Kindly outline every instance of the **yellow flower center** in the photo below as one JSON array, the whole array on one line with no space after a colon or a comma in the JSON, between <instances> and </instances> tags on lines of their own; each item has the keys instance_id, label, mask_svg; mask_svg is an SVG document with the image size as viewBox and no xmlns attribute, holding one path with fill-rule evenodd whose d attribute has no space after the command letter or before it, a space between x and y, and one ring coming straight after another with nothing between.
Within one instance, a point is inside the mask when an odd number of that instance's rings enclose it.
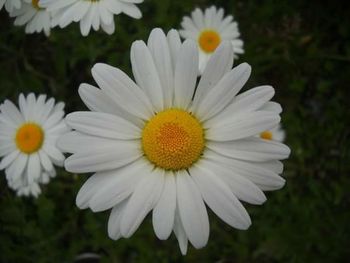
<instances>
[{"instance_id":1,"label":"yellow flower center","mask_svg":"<svg viewBox=\"0 0 350 263\"><path fill-rule=\"evenodd\" d=\"M262 139L271 140L272 140L272 136L273 138L272 133L273 132L267 131L265 131L261 133L260 136Z\"/></svg>"},{"instance_id":2,"label":"yellow flower center","mask_svg":"<svg viewBox=\"0 0 350 263\"><path fill-rule=\"evenodd\" d=\"M207 53L211 53L214 52L216 48L217 48L221 41L221 37L220 36L216 31L212 30L205 30L201 32L198 39L199 45L202 50Z\"/></svg>"},{"instance_id":3,"label":"yellow flower center","mask_svg":"<svg viewBox=\"0 0 350 263\"><path fill-rule=\"evenodd\" d=\"M32 6L37 9L39 10L40 8L38 2L39 4L39 0L32 0Z\"/></svg>"},{"instance_id":4,"label":"yellow flower center","mask_svg":"<svg viewBox=\"0 0 350 263\"><path fill-rule=\"evenodd\" d=\"M188 168L199 159L203 151L205 142L204 137L204 132L201 124L194 116L187 112L179 109L169 109L159 113L147 122L142 133L142 147L145 154L149 161L153 163L157 166L167 170L178 170Z\"/></svg>"},{"instance_id":5,"label":"yellow flower center","mask_svg":"<svg viewBox=\"0 0 350 263\"><path fill-rule=\"evenodd\" d=\"M16 144L18 149L22 152L28 154L34 153L40 149L43 143L44 137L44 133L41 127L38 125L34 123L26 123L20 127L17 131L15 139Z\"/></svg>"}]
</instances>

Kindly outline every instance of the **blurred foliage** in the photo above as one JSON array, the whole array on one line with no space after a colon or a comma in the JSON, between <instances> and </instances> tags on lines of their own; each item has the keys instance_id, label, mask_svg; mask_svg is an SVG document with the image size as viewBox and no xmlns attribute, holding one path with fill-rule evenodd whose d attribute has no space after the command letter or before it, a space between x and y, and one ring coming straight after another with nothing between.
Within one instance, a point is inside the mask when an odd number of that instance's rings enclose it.
<instances>
[{"instance_id":1,"label":"blurred foliage","mask_svg":"<svg viewBox=\"0 0 350 263\"><path fill-rule=\"evenodd\" d=\"M182 16L187 15L197 6L204 8L213 4L224 7L227 14L233 14L239 23L246 52L235 64L246 61L252 65L253 73L247 87L271 83L276 89L275 99L284 106L283 125L287 132L287 144L292 148L292 155L285 163L286 186L280 191L268 193L268 201L261 207L246 205L254 223L248 231L241 231L230 228L211 214L211 235L207 247L198 251L190 247L187 257L181 256L176 240L173 236L167 241L160 241L155 237L150 220L146 220L132 238L115 242L107 237L108 213L93 213L89 210L81 211L75 206L75 195L88 176L68 174L61 169L58 176L47 186L43 187L43 194L37 199L19 198L8 188L2 171L0 179L0 262L217 262L224 263L239 262L350 262L350 154L349 149L350 105L349 101L350 59L350 17L348 12L350 5L348 1L284 0L197 1L147 0L140 7L145 16L140 20L133 20L123 15L116 17L116 32L111 36L98 32L93 32L87 37L81 37L77 23L62 29L54 29L51 36L47 39L43 34L26 35L22 27L15 27L5 10L0 11L0 100L7 98L16 101L20 92L45 93L65 102L68 112L85 109L77 94L78 84L85 82L93 84L90 69L97 62L105 62L118 67L130 74L129 50L132 42L137 39L146 40L151 28L160 27L167 31L171 28L179 28ZM78 259L91 252L90 260Z\"/></svg>"}]
</instances>

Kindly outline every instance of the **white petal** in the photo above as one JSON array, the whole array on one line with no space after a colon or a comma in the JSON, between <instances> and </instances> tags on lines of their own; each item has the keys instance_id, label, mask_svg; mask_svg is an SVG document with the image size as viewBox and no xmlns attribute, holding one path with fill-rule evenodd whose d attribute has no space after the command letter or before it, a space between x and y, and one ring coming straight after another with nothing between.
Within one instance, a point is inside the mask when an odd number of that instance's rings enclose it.
<instances>
[{"instance_id":1,"label":"white petal","mask_svg":"<svg viewBox=\"0 0 350 263\"><path fill-rule=\"evenodd\" d=\"M121 222L120 228L122 236L127 238L131 236L137 229L142 222L146 215L153 209L159 198L163 188L164 182L164 170L156 169L149 175L144 177L142 181L139 182L125 209Z\"/></svg>"},{"instance_id":2,"label":"white petal","mask_svg":"<svg viewBox=\"0 0 350 263\"><path fill-rule=\"evenodd\" d=\"M251 161L266 161L275 159L278 160L282 160L288 158L290 154L290 149L285 145L281 143L272 141L264 140L257 138L250 138L232 141L219 142L213 141L207 141L207 147L212 150L218 153L232 158Z\"/></svg>"},{"instance_id":3,"label":"white petal","mask_svg":"<svg viewBox=\"0 0 350 263\"><path fill-rule=\"evenodd\" d=\"M172 62L172 67L174 71L176 64L179 52L182 44L181 43L180 37L178 31L173 29L169 31L167 35L167 40L169 45L169 49L171 54Z\"/></svg>"},{"instance_id":4,"label":"white petal","mask_svg":"<svg viewBox=\"0 0 350 263\"><path fill-rule=\"evenodd\" d=\"M225 74L231 70L233 63L233 53L231 45L228 42L224 41L215 51L209 60L207 65L203 73L199 82L193 102L193 110L196 111L201 101L207 94L221 79Z\"/></svg>"},{"instance_id":5,"label":"white petal","mask_svg":"<svg viewBox=\"0 0 350 263\"><path fill-rule=\"evenodd\" d=\"M42 148L45 153L49 156L51 161L56 165L59 166L63 166L63 163L65 158L63 154L58 150L54 144L46 143L44 143L43 148Z\"/></svg>"},{"instance_id":6,"label":"white petal","mask_svg":"<svg viewBox=\"0 0 350 263\"><path fill-rule=\"evenodd\" d=\"M44 169L49 172L53 170L54 170L53 164L52 163L49 157L48 157L44 151L40 150L38 153L40 158L41 163Z\"/></svg>"},{"instance_id":7,"label":"white petal","mask_svg":"<svg viewBox=\"0 0 350 263\"><path fill-rule=\"evenodd\" d=\"M232 118L233 115L238 115L258 110L270 100L275 94L274 89L270 86L261 86L249 90L237 96L229 106L228 106L220 113L211 120L208 120L207 125L209 126L219 120L222 121L226 119Z\"/></svg>"},{"instance_id":8,"label":"white petal","mask_svg":"<svg viewBox=\"0 0 350 263\"><path fill-rule=\"evenodd\" d=\"M40 178L41 172L41 168L39 156L37 153L36 153L29 155L27 170L28 179L28 183L30 184L36 181Z\"/></svg>"},{"instance_id":9,"label":"white petal","mask_svg":"<svg viewBox=\"0 0 350 263\"><path fill-rule=\"evenodd\" d=\"M152 55L158 74L164 98L164 107L168 108L172 106L173 93L174 87L173 67L168 42L166 37L164 33L161 29L157 28L153 29L149 37L147 45Z\"/></svg>"},{"instance_id":10,"label":"white petal","mask_svg":"<svg viewBox=\"0 0 350 263\"><path fill-rule=\"evenodd\" d=\"M219 163L214 162L210 160L203 160L199 165L213 174L222 180L231 190L236 197L241 200L248 203L258 205L262 204L266 201L266 197L262 191L253 183L249 180L235 173L235 170L229 168Z\"/></svg>"},{"instance_id":11,"label":"white petal","mask_svg":"<svg viewBox=\"0 0 350 263\"><path fill-rule=\"evenodd\" d=\"M83 185L80 189L77 195L76 200L76 204L80 209L84 209L88 208L90 200L103 185L108 184L110 180L114 177L115 174L111 173L97 173L93 175L83 184Z\"/></svg>"},{"instance_id":12,"label":"white petal","mask_svg":"<svg viewBox=\"0 0 350 263\"><path fill-rule=\"evenodd\" d=\"M81 173L103 171L114 169L121 167L139 158L143 154L139 149L138 143L133 141L118 141L118 147L115 147L115 144L108 146L104 148L94 148L89 151L85 152L79 152L74 154L67 158L65 162L65 166L66 170L70 172Z\"/></svg>"},{"instance_id":13,"label":"white petal","mask_svg":"<svg viewBox=\"0 0 350 263\"><path fill-rule=\"evenodd\" d=\"M174 232L178 241L179 245L182 255L186 255L188 246L188 240L185 231L181 222L180 216L178 210L178 208L177 207L175 213L174 228Z\"/></svg>"},{"instance_id":14,"label":"white petal","mask_svg":"<svg viewBox=\"0 0 350 263\"><path fill-rule=\"evenodd\" d=\"M66 118L66 123L72 128L78 131L91 135L98 136L106 138L127 140L128 139L135 139L140 138L141 134L140 130L137 126L130 122L120 117L108 113L94 112L75 112L67 115Z\"/></svg>"},{"instance_id":15,"label":"white petal","mask_svg":"<svg viewBox=\"0 0 350 263\"><path fill-rule=\"evenodd\" d=\"M124 110L120 107L109 97L100 89L88 84L83 83L80 86L78 91L81 98L87 107L92 111L103 112L112 114L117 115L136 124L140 127L142 127L143 123L140 119L135 117Z\"/></svg>"},{"instance_id":16,"label":"white petal","mask_svg":"<svg viewBox=\"0 0 350 263\"><path fill-rule=\"evenodd\" d=\"M198 117L203 121L209 119L222 110L231 102L234 97L241 89L248 79L250 75L251 71L251 67L246 63L242 63L229 72L225 74L221 80L216 84L214 88L210 90L201 102L199 103L198 108L195 112Z\"/></svg>"},{"instance_id":17,"label":"white petal","mask_svg":"<svg viewBox=\"0 0 350 263\"><path fill-rule=\"evenodd\" d=\"M206 139L217 141L225 141L236 140L260 134L262 132L270 129L277 125L280 121L280 117L276 114L271 112L257 111L235 116L233 116L230 120L226 119L225 122L219 123L214 126L208 128L206 135Z\"/></svg>"},{"instance_id":18,"label":"white petal","mask_svg":"<svg viewBox=\"0 0 350 263\"><path fill-rule=\"evenodd\" d=\"M245 230L251 225L251 221L249 216L245 209L242 205L225 184L217 177L208 170L201 168L200 164L196 164L191 168L190 173L193 179L196 183L206 203L213 211L216 214L225 222L231 226L236 228Z\"/></svg>"},{"instance_id":19,"label":"white petal","mask_svg":"<svg viewBox=\"0 0 350 263\"><path fill-rule=\"evenodd\" d=\"M0 170L2 170L10 165L17 157L20 153L18 150L16 150L11 153L7 155L1 160L0 165Z\"/></svg>"},{"instance_id":20,"label":"white petal","mask_svg":"<svg viewBox=\"0 0 350 263\"><path fill-rule=\"evenodd\" d=\"M180 50L175 69L174 83L175 87L174 94L174 106L184 109L187 109L192 99L194 92L197 78L198 60L198 51L195 42L191 40L186 40L183 44Z\"/></svg>"},{"instance_id":21,"label":"white petal","mask_svg":"<svg viewBox=\"0 0 350 263\"><path fill-rule=\"evenodd\" d=\"M207 243L209 236L209 224L208 215L201 194L198 189L192 178L187 174L187 171L179 171L176 176L177 192L177 200L181 222L188 238L195 248L200 248L204 247Z\"/></svg>"},{"instance_id":22,"label":"white petal","mask_svg":"<svg viewBox=\"0 0 350 263\"><path fill-rule=\"evenodd\" d=\"M261 189L265 191L268 190L276 190L281 188L285 185L285 180L276 173L276 171L272 170L270 164L269 166L265 163L241 161L225 157L209 150L205 154L206 158L215 162L225 165L234 171L239 175L251 181L255 184Z\"/></svg>"},{"instance_id":23,"label":"white petal","mask_svg":"<svg viewBox=\"0 0 350 263\"><path fill-rule=\"evenodd\" d=\"M114 178L111 178L108 183L102 186L90 200L89 205L92 211L97 212L106 210L111 208L131 195L134 191L136 186L144 177L148 177L151 173L153 167L146 161L140 159L120 169L105 172L103 173L114 174Z\"/></svg>"},{"instance_id":24,"label":"white petal","mask_svg":"<svg viewBox=\"0 0 350 263\"><path fill-rule=\"evenodd\" d=\"M103 91L121 107L128 112L142 119L147 120L153 115L153 111L152 106L149 100L144 92L124 73L120 70L116 68L110 66L106 64L98 63L92 69L92 74L94 78Z\"/></svg>"},{"instance_id":25,"label":"white petal","mask_svg":"<svg viewBox=\"0 0 350 263\"><path fill-rule=\"evenodd\" d=\"M128 201L128 199L127 199L118 204L119 205L114 206L110 214L110 216L108 222L108 235L111 239L116 240L118 240L121 236L120 229L120 225L123 214Z\"/></svg>"},{"instance_id":26,"label":"white petal","mask_svg":"<svg viewBox=\"0 0 350 263\"><path fill-rule=\"evenodd\" d=\"M15 125L19 125L23 123L24 121L24 119L22 115L19 111L17 107L10 101L9 100L5 100L5 102L1 105L0 106L1 113L6 115L12 120Z\"/></svg>"},{"instance_id":27,"label":"white petal","mask_svg":"<svg viewBox=\"0 0 350 263\"><path fill-rule=\"evenodd\" d=\"M155 233L159 239L163 240L167 239L170 235L172 231L174 223L174 218L176 206L176 186L175 177L173 173L166 173L165 176L164 188L158 202L153 210L153 226Z\"/></svg>"},{"instance_id":28,"label":"white petal","mask_svg":"<svg viewBox=\"0 0 350 263\"><path fill-rule=\"evenodd\" d=\"M136 82L138 86L142 88L150 99L154 107L158 112L164 110L164 99L163 92L157 70L151 54L145 43L142 41L135 41L132 45L130 55L132 66L133 73Z\"/></svg>"}]
</instances>

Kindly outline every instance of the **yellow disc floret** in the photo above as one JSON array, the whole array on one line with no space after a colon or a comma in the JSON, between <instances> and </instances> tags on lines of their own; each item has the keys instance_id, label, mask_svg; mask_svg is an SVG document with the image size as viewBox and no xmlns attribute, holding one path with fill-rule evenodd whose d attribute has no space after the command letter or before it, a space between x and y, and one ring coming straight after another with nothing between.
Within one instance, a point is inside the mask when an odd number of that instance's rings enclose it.
<instances>
[{"instance_id":1,"label":"yellow disc floret","mask_svg":"<svg viewBox=\"0 0 350 263\"><path fill-rule=\"evenodd\" d=\"M199 45L202 50L207 53L211 53L215 51L215 50L219 45L221 41L221 37L220 36L216 31L212 30L205 30L200 33L198 40Z\"/></svg>"},{"instance_id":2,"label":"yellow disc floret","mask_svg":"<svg viewBox=\"0 0 350 263\"><path fill-rule=\"evenodd\" d=\"M44 133L41 127L38 125L34 123L25 123L18 129L16 135L15 140L17 147L20 151L24 153L29 154L36 152L40 149L43 143L44 137Z\"/></svg>"},{"instance_id":3,"label":"yellow disc floret","mask_svg":"<svg viewBox=\"0 0 350 263\"><path fill-rule=\"evenodd\" d=\"M204 131L199 121L194 116L187 112L179 109L168 109L156 115L146 123L142 133L142 148L148 160L157 166L167 170L178 170L188 168L200 158L204 148Z\"/></svg>"},{"instance_id":4,"label":"yellow disc floret","mask_svg":"<svg viewBox=\"0 0 350 263\"><path fill-rule=\"evenodd\" d=\"M271 140L272 140L272 136L273 138L272 133L271 131L265 131L261 133L260 132L260 136L262 139Z\"/></svg>"}]
</instances>

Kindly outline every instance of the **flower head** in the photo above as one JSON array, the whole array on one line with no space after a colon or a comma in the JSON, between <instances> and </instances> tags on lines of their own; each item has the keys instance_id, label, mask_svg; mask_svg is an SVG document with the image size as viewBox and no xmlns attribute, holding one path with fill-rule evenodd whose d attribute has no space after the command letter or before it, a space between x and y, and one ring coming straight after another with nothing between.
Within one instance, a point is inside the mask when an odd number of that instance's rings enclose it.
<instances>
[{"instance_id":1,"label":"flower head","mask_svg":"<svg viewBox=\"0 0 350 263\"><path fill-rule=\"evenodd\" d=\"M69 130L63 119L64 115L64 103L55 104L54 99L46 100L46 95L41 95L37 98L31 93L25 98L22 93L19 97L19 110L9 99L0 105L0 157L3 157L0 163L0 170L5 169L6 176L9 187L16 191L18 195L33 196L37 197L41 191L38 183L45 184L49 182L50 178L56 175L55 169L53 165L62 166L65 158L55 145L58 137Z\"/></svg>"},{"instance_id":2,"label":"flower head","mask_svg":"<svg viewBox=\"0 0 350 263\"><path fill-rule=\"evenodd\" d=\"M153 29L146 44L142 41L135 41L131 48L131 62L135 82L119 69L105 64L96 64L92 69L92 74L100 89L88 84L80 84L79 93L90 112L74 112L66 116L67 125L76 130L61 137L57 144L61 149L73 154L65 160L65 167L68 171L77 173L94 172L79 191L76 201L79 208L90 208L95 212L112 209L108 224L108 233L111 238L130 237L137 229L147 214L152 210L154 231L160 239L167 239L173 230L178 240L182 253L186 254L188 239L197 249L205 246L209 236L209 222L205 203L225 222L238 229L246 229L251 225L250 217L239 200L254 204L260 204L267 200L262 190L274 190L284 186L284 180L279 175L284 167L278 160L287 158L291 150L283 144L259 139L256 135L277 125L280 120L278 112L279 104L268 101L274 96L274 89L269 86L261 86L237 95L249 77L252 67L244 63L232 69L234 55L231 43L225 41L215 50L197 86L198 50L195 42L190 39L181 44L178 32L172 29L166 36L160 29Z\"/></svg>"},{"instance_id":3,"label":"flower head","mask_svg":"<svg viewBox=\"0 0 350 263\"><path fill-rule=\"evenodd\" d=\"M50 36L51 22L51 17L49 12L39 4L39 0L23 0L20 9L14 9L10 14L11 17L15 17L15 21L14 24L18 26L26 25L25 32L28 34L44 32L46 36Z\"/></svg>"},{"instance_id":4,"label":"flower head","mask_svg":"<svg viewBox=\"0 0 350 263\"><path fill-rule=\"evenodd\" d=\"M80 22L80 28L82 36L87 36L92 28L96 31L101 27L106 33L110 34L114 33L115 27L114 16L123 13L129 16L137 19L141 18L142 14L136 5L143 2L143 0L132 0L134 1L126 0L40 0L40 4L48 9L53 14L52 26L59 26L62 28L73 22Z\"/></svg>"},{"instance_id":5,"label":"flower head","mask_svg":"<svg viewBox=\"0 0 350 263\"><path fill-rule=\"evenodd\" d=\"M203 12L201 9L197 8L192 12L191 17L185 16L182 21L182 29L179 31L181 36L186 39L193 39L197 44L199 52L199 71L201 75L210 57L219 45L224 41L229 41L232 46L234 57L237 58L237 54L241 54L244 53L243 46L243 41L239 38L240 34L237 22L233 21L233 17L230 15L224 18L224 12L222 8L218 9L214 6L208 8Z\"/></svg>"}]
</instances>

